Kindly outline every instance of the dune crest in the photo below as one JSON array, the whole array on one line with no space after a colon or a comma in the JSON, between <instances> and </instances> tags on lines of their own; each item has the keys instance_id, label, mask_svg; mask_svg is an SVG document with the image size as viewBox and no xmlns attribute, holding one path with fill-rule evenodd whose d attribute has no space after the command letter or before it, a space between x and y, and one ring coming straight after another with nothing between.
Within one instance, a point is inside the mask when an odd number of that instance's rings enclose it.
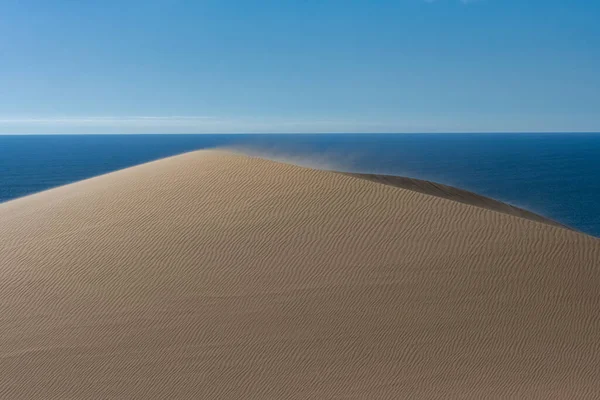
<instances>
[{"instance_id":1,"label":"dune crest","mask_svg":"<svg viewBox=\"0 0 600 400\"><path fill-rule=\"evenodd\" d=\"M569 229L571 228L545 217L527 210L468 191L454 187L434 182L412 178L397 176L377 174L353 173L344 173L344 174L388 185L450 200L507 214Z\"/></svg>"},{"instance_id":2,"label":"dune crest","mask_svg":"<svg viewBox=\"0 0 600 400\"><path fill-rule=\"evenodd\" d=\"M600 240L550 223L542 217L520 214L486 199L475 207L456 200L466 193L439 186L425 188L419 181L339 174L213 150L200 151L164 159L0 204L0 317L3 323L0 344L0 398L171 398L294 399L353 398L376 399L419 398L593 398L599 393L600 341Z\"/></svg>"}]
</instances>

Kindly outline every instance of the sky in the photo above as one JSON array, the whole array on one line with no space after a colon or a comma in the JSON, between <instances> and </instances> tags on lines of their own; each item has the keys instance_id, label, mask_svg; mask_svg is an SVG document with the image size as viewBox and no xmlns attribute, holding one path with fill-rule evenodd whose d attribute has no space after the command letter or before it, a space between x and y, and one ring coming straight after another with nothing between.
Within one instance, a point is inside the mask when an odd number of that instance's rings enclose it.
<instances>
[{"instance_id":1,"label":"sky","mask_svg":"<svg viewBox=\"0 0 600 400\"><path fill-rule=\"evenodd\" d=\"M592 0L204 0L88 0L0 0L0 134L90 133L419 132L552 132L600 131L600 1Z\"/></svg>"}]
</instances>

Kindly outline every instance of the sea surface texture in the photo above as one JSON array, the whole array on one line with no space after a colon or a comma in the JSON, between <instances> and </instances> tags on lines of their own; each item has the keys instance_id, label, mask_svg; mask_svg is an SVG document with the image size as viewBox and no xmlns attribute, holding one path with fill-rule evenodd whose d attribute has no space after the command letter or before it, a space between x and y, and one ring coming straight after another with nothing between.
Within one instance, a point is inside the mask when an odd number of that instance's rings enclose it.
<instances>
[{"instance_id":1,"label":"sea surface texture","mask_svg":"<svg viewBox=\"0 0 600 400\"><path fill-rule=\"evenodd\" d=\"M0 203L44 190L157 159L199 149L215 147L231 147L278 160L314 167L344 171L397 175L429 180L465 189L527 209L594 236L600 236L600 134L342 134L302 135L47 135L0 136Z\"/></svg>"}]
</instances>

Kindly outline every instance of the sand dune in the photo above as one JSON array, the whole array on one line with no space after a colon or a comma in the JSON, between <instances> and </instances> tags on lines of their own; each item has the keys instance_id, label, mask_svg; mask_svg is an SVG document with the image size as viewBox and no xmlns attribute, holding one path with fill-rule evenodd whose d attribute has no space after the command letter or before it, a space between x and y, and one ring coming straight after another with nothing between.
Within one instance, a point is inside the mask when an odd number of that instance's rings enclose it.
<instances>
[{"instance_id":1,"label":"sand dune","mask_svg":"<svg viewBox=\"0 0 600 400\"><path fill-rule=\"evenodd\" d=\"M597 398L600 388L600 240L552 224L537 215L518 213L495 202L464 194L449 196L426 190L415 180L396 187L360 177L310 169L218 151L199 151L142 165L0 204L0 399L57 398L341 399L458 398Z\"/></svg>"},{"instance_id":2,"label":"sand dune","mask_svg":"<svg viewBox=\"0 0 600 400\"><path fill-rule=\"evenodd\" d=\"M527 210L464 190L457 188L433 182L413 178L385 175L378 174L344 173L347 175L358 177L380 183L414 191L459 202L473 206L482 207L491 210L525 218L535 221L562 227L566 229L573 229L557 222Z\"/></svg>"}]
</instances>

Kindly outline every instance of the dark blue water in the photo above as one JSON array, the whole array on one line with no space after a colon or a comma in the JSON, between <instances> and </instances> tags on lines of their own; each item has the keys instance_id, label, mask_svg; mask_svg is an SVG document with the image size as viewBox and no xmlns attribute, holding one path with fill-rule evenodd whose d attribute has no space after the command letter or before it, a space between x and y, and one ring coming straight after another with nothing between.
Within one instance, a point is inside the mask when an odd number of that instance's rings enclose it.
<instances>
[{"instance_id":1,"label":"dark blue water","mask_svg":"<svg viewBox=\"0 0 600 400\"><path fill-rule=\"evenodd\" d=\"M160 158L192 150L225 145L250 148L256 152L309 165L351 171L383 173L408 176L435 181L463 188L526 208L593 235L600 236L600 134L417 134L385 135L379 134L339 135L323 134L319 135L162 135L0 136L0 202L5 201L50 188Z\"/></svg>"}]
</instances>

